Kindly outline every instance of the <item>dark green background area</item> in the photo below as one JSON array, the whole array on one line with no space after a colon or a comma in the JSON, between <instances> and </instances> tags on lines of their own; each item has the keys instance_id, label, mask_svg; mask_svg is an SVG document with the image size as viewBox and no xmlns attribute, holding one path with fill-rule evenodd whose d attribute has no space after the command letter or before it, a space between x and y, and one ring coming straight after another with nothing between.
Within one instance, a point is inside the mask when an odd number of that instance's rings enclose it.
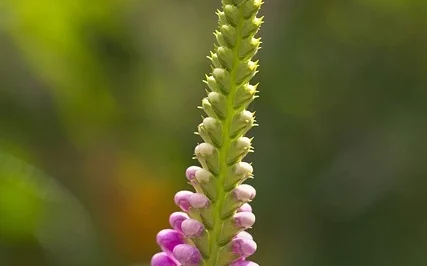
<instances>
[{"instance_id":1,"label":"dark green background area","mask_svg":"<svg viewBox=\"0 0 427 266\"><path fill-rule=\"evenodd\" d=\"M172 202L174 193L180 189L189 189L185 182L184 169L196 161L191 160L194 146L201 141L193 134L202 114L197 108L204 94L205 87L201 80L210 69L206 57L212 49L217 18L213 12L220 6L219 0L161 0L157 1L115 0L3 0L0 4L0 265L5 266L126 266L148 265L150 256L159 250L155 242L155 233L166 227L168 214L177 209ZM250 182L259 192L253 206L258 220L252 231L259 249L252 259L265 266L426 266L427 260L427 2L422 0L329 0L317 1L266 0L262 13L266 17L261 33L263 44L259 54L260 72L254 80L259 83L260 97L251 107L256 113L260 126L251 131L256 152L248 158L255 167L255 179Z\"/></svg>"}]
</instances>

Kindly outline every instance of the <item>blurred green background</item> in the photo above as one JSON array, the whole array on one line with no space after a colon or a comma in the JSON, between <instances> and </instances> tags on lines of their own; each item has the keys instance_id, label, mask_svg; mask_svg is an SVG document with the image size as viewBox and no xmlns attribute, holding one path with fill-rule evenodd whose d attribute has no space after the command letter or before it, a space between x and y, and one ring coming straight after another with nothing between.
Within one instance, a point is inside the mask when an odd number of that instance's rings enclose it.
<instances>
[{"instance_id":1,"label":"blurred green background","mask_svg":"<svg viewBox=\"0 0 427 266\"><path fill-rule=\"evenodd\" d=\"M194 147L199 140L193 133L202 113L196 109L205 93L201 78L209 71L208 52L213 46L213 31L216 25L215 9L219 7L219 0L0 0L0 266L123 266L148 265L150 256L158 251L154 234L168 226L167 217L174 210L173 195L179 189L188 189L184 175L185 168L196 162L191 159ZM265 266L427 266L427 2L423 0L266 0L263 12L266 22L262 28L263 48L259 53L261 71L256 80L260 85L261 96L254 105L261 126L252 131L256 152L248 159L255 163L255 179L250 183L257 188L258 195L253 204L258 221L252 232L260 246L253 259Z\"/></svg>"}]
</instances>

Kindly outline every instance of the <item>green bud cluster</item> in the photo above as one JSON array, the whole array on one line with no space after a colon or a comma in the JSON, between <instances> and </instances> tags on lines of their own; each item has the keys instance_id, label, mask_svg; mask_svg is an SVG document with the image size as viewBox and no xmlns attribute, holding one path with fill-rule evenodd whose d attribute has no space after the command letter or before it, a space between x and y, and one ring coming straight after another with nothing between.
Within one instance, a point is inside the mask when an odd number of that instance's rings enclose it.
<instances>
[{"instance_id":1,"label":"green bud cluster","mask_svg":"<svg viewBox=\"0 0 427 266\"><path fill-rule=\"evenodd\" d=\"M233 191L247 179L252 177L252 165L241 160L252 150L252 139L244 136L255 125L255 114L247 110L248 106L257 96L257 84L250 84L250 80L258 73L258 61L253 60L261 44L260 38L255 37L263 21L262 17L257 16L263 2L259 0L222 0L222 10L217 11L219 22L218 28L214 33L217 43L209 56L212 66L212 71L204 80L208 88L207 96L202 101L201 109L206 113L207 117L199 124L197 133L205 141L196 147L195 154L203 168L196 173L197 187L198 192L206 195L210 201L210 219L209 224L206 228L209 241L209 248L203 250L203 265L210 266L229 265L230 261L222 259L223 250L232 240L239 230L235 228L233 215L235 215L238 208L251 199L245 200L237 199Z\"/></svg>"}]
</instances>

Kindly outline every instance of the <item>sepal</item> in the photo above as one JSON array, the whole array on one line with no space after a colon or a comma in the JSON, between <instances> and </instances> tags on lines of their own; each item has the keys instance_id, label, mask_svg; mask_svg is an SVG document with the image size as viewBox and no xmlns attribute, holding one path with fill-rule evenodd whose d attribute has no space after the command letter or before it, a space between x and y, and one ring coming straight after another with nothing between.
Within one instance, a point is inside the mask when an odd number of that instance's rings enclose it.
<instances>
[{"instance_id":1,"label":"sepal","mask_svg":"<svg viewBox=\"0 0 427 266\"><path fill-rule=\"evenodd\" d=\"M205 194L211 201L215 202L217 199L217 193L215 185L215 180L212 174L208 171L204 169L202 169L196 172L196 178L198 182L199 185Z\"/></svg>"},{"instance_id":2,"label":"sepal","mask_svg":"<svg viewBox=\"0 0 427 266\"><path fill-rule=\"evenodd\" d=\"M235 81L238 85L247 83L257 72L258 64L258 62L250 61L246 61L244 62L240 62L238 66L237 67Z\"/></svg>"},{"instance_id":3,"label":"sepal","mask_svg":"<svg viewBox=\"0 0 427 266\"><path fill-rule=\"evenodd\" d=\"M230 132L230 138L234 138L239 135L243 135L252 128L253 125L255 120L254 115L254 114L249 111L245 110L242 111L233 118L231 125Z\"/></svg>"},{"instance_id":4,"label":"sepal","mask_svg":"<svg viewBox=\"0 0 427 266\"><path fill-rule=\"evenodd\" d=\"M182 225L183 232L185 236L190 238L204 257L208 257L209 255L209 240L208 233L203 224L196 220L192 219L188 219L183 222Z\"/></svg>"},{"instance_id":5,"label":"sepal","mask_svg":"<svg viewBox=\"0 0 427 266\"><path fill-rule=\"evenodd\" d=\"M251 202L255 197L256 195L256 190L251 186L247 184L243 184L238 186L230 193L229 193L224 203L224 205L222 209L221 216L222 218L226 218L230 216L232 214L240 207L245 203Z\"/></svg>"},{"instance_id":6,"label":"sepal","mask_svg":"<svg viewBox=\"0 0 427 266\"><path fill-rule=\"evenodd\" d=\"M208 95L208 99L211 105L213 110L217 117L221 119L225 119L226 115L227 105L227 100L225 96L217 92L210 92Z\"/></svg>"},{"instance_id":7,"label":"sepal","mask_svg":"<svg viewBox=\"0 0 427 266\"><path fill-rule=\"evenodd\" d=\"M215 174L218 174L219 170L219 163L218 152L216 148L212 145L208 143L202 143L198 145L197 145L195 149L195 153L196 157L200 163L201 163L204 168L209 169L209 171Z\"/></svg>"},{"instance_id":8,"label":"sepal","mask_svg":"<svg viewBox=\"0 0 427 266\"><path fill-rule=\"evenodd\" d=\"M250 17L255 16L261 7L263 3L262 0L248 0L243 6L242 8L243 16L245 19L249 19Z\"/></svg>"},{"instance_id":9,"label":"sepal","mask_svg":"<svg viewBox=\"0 0 427 266\"><path fill-rule=\"evenodd\" d=\"M220 68L215 68L212 73L212 75L218 85L219 90L223 93L227 95L230 91L230 75L228 71L224 69Z\"/></svg>"},{"instance_id":10,"label":"sepal","mask_svg":"<svg viewBox=\"0 0 427 266\"><path fill-rule=\"evenodd\" d=\"M251 139L247 137L241 137L232 141L231 145L230 146L228 155L227 159L227 163L228 165L232 165L242 160L247 154L250 151L251 147Z\"/></svg>"},{"instance_id":11,"label":"sepal","mask_svg":"<svg viewBox=\"0 0 427 266\"><path fill-rule=\"evenodd\" d=\"M240 19L239 16L239 10L236 6L229 4L224 6L224 11L226 20L233 26L236 27L238 24Z\"/></svg>"},{"instance_id":12,"label":"sepal","mask_svg":"<svg viewBox=\"0 0 427 266\"><path fill-rule=\"evenodd\" d=\"M250 85L249 83L245 83L247 84L242 85L237 91L234 102L234 108L237 109L241 108L245 108L253 101L256 96L257 88L258 85Z\"/></svg>"},{"instance_id":13,"label":"sepal","mask_svg":"<svg viewBox=\"0 0 427 266\"><path fill-rule=\"evenodd\" d=\"M232 217L228 218L223 224L220 236L218 240L218 245L223 245L229 242L236 235L242 231L252 227L252 226L255 222L256 219L254 214L249 212L239 212L241 213L237 213Z\"/></svg>"},{"instance_id":14,"label":"sepal","mask_svg":"<svg viewBox=\"0 0 427 266\"><path fill-rule=\"evenodd\" d=\"M224 188L227 192L233 188L238 184L242 183L243 182L248 178L252 178L253 169L252 165L246 162L238 162L230 168L229 168L227 176L224 183Z\"/></svg>"},{"instance_id":15,"label":"sepal","mask_svg":"<svg viewBox=\"0 0 427 266\"><path fill-rule=\"evenodd\" d=\"M244 21L241 34L242 38L247 38L256 34L263 22L263 17L257 18L256 16L255 18L247 20Z\"/></svg>"},{"instance_id":16,"label":"sepal","mask_svg":"<svg viewBox=\"0 0 427 266\"><path fill-rule=\"evenodd\" d=\"M234 56L233 52L230 48L222 46L217 48L217 55L218 59L223 67L228 69L231 70L233 66Z\"/></svg>"}]
</instances>

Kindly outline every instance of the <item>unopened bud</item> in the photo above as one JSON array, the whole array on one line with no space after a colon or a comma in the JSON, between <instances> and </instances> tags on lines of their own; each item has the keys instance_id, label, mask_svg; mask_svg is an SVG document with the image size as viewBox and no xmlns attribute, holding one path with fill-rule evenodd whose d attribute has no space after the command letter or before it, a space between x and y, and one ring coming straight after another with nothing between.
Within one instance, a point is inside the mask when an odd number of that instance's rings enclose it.
<instances>
[{"instance_id":1,"label":"unopened bud","mask_svg":"<svg viewBox=\"0 0 427 266\"><path fill-rule=\"evenodd\" d=\"M251 146L251 139L247 137L240 137L232 142L229 152L227 160L227 165L232 165L236 163L242 159L244 157L245 157L250 150Z\"/></svg>"},{"instance_id":2,"label":"unopened bud","mask_svg":"<svg viewBox=\"0 0 427 266\"><path fill-rule=\"evenodd\" d=\"M254 115L250 111L244 110L243 111L236 115L233 119L231 125L230 133L230 137L233 138L239 135L243 135L252 128L255 118L254 120Z\"/></svg>"},{"instance_id":3,"label":"unopened bud","mask_svg":"<svg viewBox=\"0 0 427 266\"><path fill-rule=\"evenodd\" d=\"M175 266L179 265L175 262L175 260L171 258L168 254L164 252L161 252L154 255L153 256L151 260L151 266Z\"/></svg>"},{"instance_id":4,"label":"unopened bud","mask_svg":"<svg viewBox=\"0 0 427 266\"><path fill-rule=\"evenodd\" d=\"M246 20L247 19L253 16L258 12L261 7L262 3L263 4L262 0L248 0L243 6L243 16Z\"/></svg>"},{"instance_id":5,"label":"unopened bud","mask_svg":"<svg viewBox=\"0 0 427 266\"><path fill-rule=\"evenodd\" d=\"M236 109L244 107L245 108L252 102L255 97L255 95L257 91L257 85L244 84L237 91L234 103L234 108Z\"/></svg>"},{"instance_id":6,"label":"unopened bud","mask_svg":"<svg viewBox=\"0 0 427 266\"><path fill-rule=\"evenodd\" d=\"M227 101L225 96L217 92L210 92L208 95L208 99L215 113L220 119L224 119L226 115L227 105Z\"/></svg>"},{"instance_id":7,"label":"unopened bud","mask_svg":"<svg viewBox=\"0 0 427 266\"><path fill-rule=\"evenodd\" d=\"M169 218L169 222L172 228L179 232L182 232L182 230L181 226L182 222L188 219L189 219L189 217L186 213L182 212L175 212L171 214Z\"/></svg>"},{"instance_id":8,"label":"unopened bud","mask_svg":"<svg viewBox=\"0 0 427 266\"><path fill-rule=\"evenodd\" d=\"M236 42L236 36L237 36L235 28L230 25L222 25L220 28L220 30L226 43L228 47L232 48L235 46Z\"/></svg>"},{"instance_id":9,"label":"unopened bud","mask_svg":"<svg viewBox=\"0 0 427 266\"><path fill-rule=\"evenodd\" d=\"M203 121L203 126L210 139L211 140L213 145L217 147L221 147L223 141L222 132L222 126L220 122L216 119L211 117L206 117Z\"/></svg>"},{"instance_id":10,"label":"unopened bud","mask_svg":"<svg viewBox=\"0 0 427 266\"><path fill-rule=\"evenodd\" d=\"M238 25L239 21L239 10L236 6L232 5L229 4L224 7L224 10L225 16L227 20L231 25L236 26Z\"/></svg>"},{"instance_id":11,"label":"unopened bud","mask_svg":"<svg viewBox=\"0 0 427 266\"><path fill-rule=\"evenodd\" d=\"M258 64L257 62L250 61L246 61L244 62L240 62L240 63L237 68L236 75L236 84L244 84L248 82L257 72Z\"/></svg>"},{"instance_id":12,"label":"unopened bud","mask_svg":"<svg viewBox=\"0 0 427 266\"><path fill-rule=\"evenodd\" d=\"M179 207L184 211L188 211L189 210L191 206L189 202L189 198L193 193L194 192L182 190L176 193L174 199L175 204Z\"/></svg>"},{"instance_id":13,"label":"unopened bud","mask_svg":"<svg viewBox=\"0 0 427 266\"><path fill-rule=\"evenodd\" d=\"M182 245L178 245L174 248L173 253L176 259L184 266L198 266L202 259L201 254L198 249L190 245L186 244L180 244Z\"/></svg>"},{"instance_id":14,"label":"unopened bud","mask_svg":"<svg viewBox=\"0 0 427 266\"><path fill-rule=\"evenodd\" d=\"M182 236L178 231L171 229L163 229L157 234L156 239L158 244L162 249L163 251L168 253L169 255L177 245L185 243L184 242L184 240Z\"/></svg>"},{"instance_id":15,"label":"unopened bud","mask_svg":"<svg viewBox=\"0 0 427 266\"><path fill-rule=\"evenodd\" d=\"M228 71L222 68L215 68L212 73L212 75L216 81L218 85L219 90L225 94L228 94L230 90L230 75Z\"/></svg>"},{"instance_id":16,"label":"unopened bud","mask_svg":"<svg viewBox=\"0 0 427 266\"><path fill-rule=\"evenodd\" d=\"M219 170L218 153L217 149L212 145L208 143L202 143L198 145L197 145L195 149L195 154L197 158L204 168L209 169L212 173L217 174Z\"/></svg>"}]
</instances>

